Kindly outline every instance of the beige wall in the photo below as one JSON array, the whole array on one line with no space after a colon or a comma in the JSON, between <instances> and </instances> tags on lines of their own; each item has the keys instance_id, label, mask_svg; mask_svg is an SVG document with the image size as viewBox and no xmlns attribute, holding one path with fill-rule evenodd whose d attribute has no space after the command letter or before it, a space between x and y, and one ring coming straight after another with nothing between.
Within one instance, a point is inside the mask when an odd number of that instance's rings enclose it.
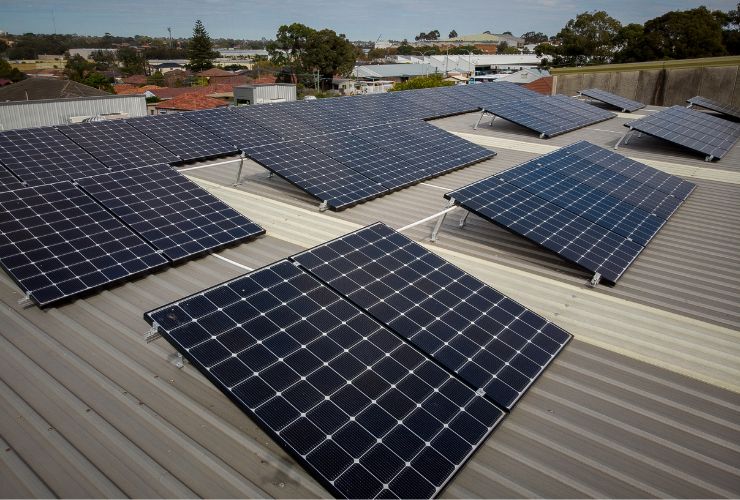
<instances>
[{"instance_id":1,"label":"beige wall","mask_svg":"<svg viewBox=\"0 0 740 500\"><path fill-rule=\"evenodd\" d=\"M685 105L686 99L699 95L740 108L740 66L722 66L718 67L674 68L627 71L606 71L556 75L554 84L556 93L574 96L580 90L596 87L647 104L668 106L675 105Z\"/></svg>"}]
</instances>

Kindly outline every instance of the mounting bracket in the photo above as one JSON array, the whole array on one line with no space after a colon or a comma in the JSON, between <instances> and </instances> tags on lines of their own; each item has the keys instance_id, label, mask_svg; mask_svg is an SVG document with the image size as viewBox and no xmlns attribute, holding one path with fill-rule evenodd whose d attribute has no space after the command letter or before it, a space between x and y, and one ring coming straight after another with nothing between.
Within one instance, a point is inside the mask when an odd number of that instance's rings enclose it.
<instances>
[{"instance_id":1,"label":"mounting bracket","mask_svg":"<svg viewBox=\"0 0 740 500\"><path fill-rule=\"evenodd\" d=\"M241 175L242 173L245 156L243 153L240 156L240 162L239 164L235 182L234 182L233 186L238 186L242 184L241 179Z\"/></svg>"},{"instance_id":2,"label":"mounting bracket","mask_svg":"<svg viewBox=\"0 0 740 500\"><path fill-rule=\"evenodd\" d=\"M486 113L486 109L482 109L477 121L474 127L472 128L476 131L478 127L483 118L483 117Z\"/></svg>"},{"instance_id":3,"label":"mounting bracket","mask_svg":"<svg viewBox=\"0 0 740 500\"><path fill-rule=\"evenodd\" d=\"M168 359L173 365L179 369L183 368L187 362L187 360L185 360L180 352L176 352L171 355L170 355Z\"/></svg>"},{"instance_id":4,"label":"mounting bracket","mask_svg":"<svg viewBox=\"0 0 740 500\"><path fill-rule=\"evenodd\" d=\"M22 297L17 301L18 305L24 308L32 305L33 301L31 297L30 292L28 292Z\"/></svg>"},{"instance_id":5,"label":"mounting bracket","mask_svg":"<svg viewBox=\"0 0 740 500\"><path fill-rule=\"evenodd\" d=\"M623 135L620 138L614 146L612 149L617 150L620 145L620 144L624 143L626 145L628 142L629 138L628 136L632 133L633 129L629 127L629 130Z\"/></svg>"},{"instance_id":6,"label":"mounting bracket","mask_svg":"<svg viewBox=\"0 0 740 500\"><path fill-rule=\"evenodd\" d=\"M147 332L144 337L146 344L150 343L162 337L159 331L159 326L155 321L151 328Z\"/></svg>"},{"instance_id":7,"label":"mounting bracket","mask_svg":"<svg viewBox=\"0 0 740 500\"><path fill-rule=\"evenodd\" d=\"M459 222L459 227L462 228L465 226L466 222L467 219L470 213L470 212L466 210L464 214L461 218Z\"/></svg>"},{"instance_id":8,"label":"mounting bracket","mask_svg":"<svg viewBox=\"0 0 740 500\"><path fill-rule=\"evenodd\" d=\"M601 279L601 274L597 272L593 276L588 285L592 288L594 288L600 283Z\"/></svg>"},{"instance_id":9,"label":"mounting bracket","mask_svg":"<svg viewBox=\"0 0 740 500\"><path fill-rule=\"evenodd\" d=\"M439 217L436 222L431 234L430 239L431 242L436 242L438 234L445 219L448 212L444 211ZM455 202L454 198L450 198L448 204L448 208L454 206Z\"/></svg>"},{"instance_id":10,"label":"mounting bracket","mask_svg":"<svg viewBox=\"0 0 740 500\"><path fill-rule=\"evenodd\" d=\"M320 212L325 212L328 208L328 201L324 201L320 203L319 207L318 207Z\"/></svg>"}]
</instances>

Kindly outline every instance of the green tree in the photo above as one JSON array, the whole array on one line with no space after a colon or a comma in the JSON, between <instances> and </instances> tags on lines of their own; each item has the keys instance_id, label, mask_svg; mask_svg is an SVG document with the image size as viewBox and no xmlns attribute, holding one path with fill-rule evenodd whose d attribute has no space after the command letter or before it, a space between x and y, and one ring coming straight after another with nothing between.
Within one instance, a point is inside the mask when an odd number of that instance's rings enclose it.
<instances>
[{"instance_id":1,"label":"green tree","mask_svg":"<svg viewBox=\"0 0 740 500\"><path fill-rule=\"evenodd\" d=\"M723 43L727 51L731 55L740 55L740 3L738 3L736 9L729 11L721 17L723 28L722 35Z\"/></svg>"},{"instance_id":2,"label":"green tree","mask_svg":"<svg viewBox=\"0 0 740 500\"><path fill-rule=\"evenodd\" d=\"M604 11L594 11L579 14L575 19L571 19L562 30L558 33L557 38L562 42L559 51L565 64L576 65L609 63L615 49L617 35L622 26L620 22L610 16Z\"/></svg>"},{"instance_id":3,"label":"green tree","mask_svg":"<svg viewBox=\"0 0 740 500\"><path fill-rule=\"evenodd\" d=\"M411 78L405 82L395 83L391 90L396 91L418 89L434 87L451 86L455 84L444 80L442 74L432 74L430 75Z\"/></svg>"},{"instance_id":4,"label":"green tree","mask_svg":"<svg viewBox=\"0 0 740 500\"><path fill-rule=\"evenodd\" d=\"M646 59L680 59L719 56L727 53L722 41L722 23L706 7L702 6L694 9L683 11L672 11L646 22L644 26L644 34L645 54Z\"/></svg>"},{"instance_id":5,"label":"green tree","mask_svg":"<svg viewBox=\"0 0 740 500\"><path fill-rule=\"evenodd\" d=\"M543 43L548 41L548 37L545 33L539 32L530 31L521 35L521 37L524 41L525 44L538 44Z\"/></svg>"},{"instance_id":6,"label":"green tree","mask_svg":"<svg viewBox=\"0 0 740 500\"><path fill-rule=\"evenodd\" d=\"M147 84L160 86L162 87L166 86L165 78L161 71L158 69L151 75L147 79Z\"/></svg>"},{"instance_id":7,"label":"green tree","mask_svg":"<svg viewBox=\"0 0 740 500\"><path fill-rule=\"evenodd\" d=\"M276 39L272 42L268 43L267 49L271 62L278 66L296 64L301 58L306 49L309 37L315 30L298 22L293 24L280 26L277 32Z\"/></svg>"},{"instance_id":8,"label":"green tree","mask_svg":"<svg viewBox=\"0 0 740 500\"><path fill-rule=\"evenodd\" d=\"M120 64L121 72L126 76L141 74L145 74L146 58L135 49L131 47L122 47L117 50L117 58Z\"/></svg>"},{"instance_id":9,"label":"green tree","mask_svg":"<svg viewBox=\"0 0 740 500\"><path fill-rule=\"evenodd\" d=\"M497 45L497 53L500 54L518 54L519 50L515 47L509 46L509 44L505 41L503 41Z\"/></svg>"},{"instance_id":10,"label":"green tree","mask_svg":"<svg viewBox=\"0 0 740 500\"><path fill-rule=\"evenodd\" d=\"M197 20L195 24L192 37L190 40L188 52L190 69L195 72L199 72L213 67L213 60L215 57L211 40L201 21Z\"/></svg>"},{"instance_id":11,"label":"green tree","mask_svg":"<svg viewBox=\"0 0 740 500\"><path fill-rule=\"evenodd\" d=\"M25 75L16 68L12 67L5 59L0 58L0 78L4 78L9 79L14 82L20 81L26 78Z\"/></svg>"},{"instance_id":12,"label":"green tree","mask_svg":"<svg viewBox=\"0 0 740 500\"><path fill-rule=\"evenodd\" d=\"M478 48L473 45L463 45L461 46L451 47L447 53L450 55L462 55L470 53L475 54L483 54L482 50Z\"/></svg>"},{"instance_id":13,"label":"green tree","mask_svg":"<svg viewBox=\"0 0 740 500\"><path fill-rule=\"evenodd\" d=\"M453 30L450 31L448 35L448 38L453 39L451 38L456 38L458 35L457 31L453 29Z\"/></svg>"},{"instance_id":14,"label":"green tree","mask_svg":"<svg viewBox=\"0 0 740 500\"><path fill-rule=\"evenodd\" d=\"M115 69L117 65L116 62L116 56L115 52L108 50L95 50L90 55L90 59L94 61L95 70L100 71L105 71Z\"/></svg>"},{"instance_id":15,"label":"green tree","mask_svg":"<svg viewBox=\"0 0 740 500\"><path fill-rule=\"evenodd\" d=\"M82 82L92 70L94 70L95 65L92 63L84 59L81 55L77 54L67 60L63 73L68 78L73 81Z\"/></svg>"},{"instance_id":16,"label":"green tree","mask_svg":"<svg viewBox=\"0 0 740 500\"><path fill-rule=\"evenodd\" d=\"M648 57L646 52L644 28L641 24L631 23L621 28L618 33L616 39L616 45L618 49L614 56L613 62L624 63L645 61Z\"/></svg>"},{"instance_id":17,"label":"green tree","mask_svg":"<svg viewBox=\"0 0 740 500\"><path fill-rule=\"evenodd\" d=\"M102 74L96 71L92 71L80 82L84 84L101 90L113 93L113 88L110 79L106 77Z\"/></svg>"}]
</instances>

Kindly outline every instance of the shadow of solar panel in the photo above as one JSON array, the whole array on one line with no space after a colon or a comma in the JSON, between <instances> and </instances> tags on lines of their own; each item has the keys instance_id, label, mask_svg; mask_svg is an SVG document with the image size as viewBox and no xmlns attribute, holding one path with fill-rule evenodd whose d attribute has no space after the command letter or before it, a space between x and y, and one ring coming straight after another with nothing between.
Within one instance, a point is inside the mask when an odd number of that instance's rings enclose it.
<instances>
[{"instance_id":1,"label":"shadow of solar panel","mask_svg":"<svg viewBox=\"0 0 740 500\"><path fill-rule=\"evenodd\" d=\"M179 158L146 136L123 120L83 123L58 127L61 132L106 166L113 170L120 170L154 164L179 162Z\"/></svg>"},{"instance_id":2,"label":"shadow of solar panel","mask_svg":"<svg viewBox=\"0 0 740 500\"><path fill-rule=\"evenodd\" d=\"M200 371L299 462L335 496L347 498L430 498L437 494L502 419L503 412L318 281L286 260L279 262L145 314L145 318Z\"/></svg>"},{"instance_id":3,"label":"shadow of solar panel","mask_svg":"<svg viewBox=\"0 0 740 500\"><path fill-rule=\"evenodd\" d=\"M28 295L39 305L45 306L76 295L144 272L168 263L166 259L112 215L70 182L64 182L26 188L0 194L0 264Z\"/></svg>"},{"instance_id":4,"label":"shadow of solar panel","mask_svg":"<svg viewBox=\"0 0 740 500\"><path fill-rule=\"evenodd\" d=\"M157 165L116 172L82 179L78 182L82 188L173 262L264 234L265 230L167 165Z\"/></svg>"},{"instance_id":5,"label":"shadow of solar panel","mask_svg":"<svg viewBox=\"0 0 740 500\"><path fill-rule=\"evenodd\" d=\"M0 164L0 191L8 191L23 188L24 186L10 171Z\"/></svg>"},{"instance_id":6,"label":"shadow of solar panel","mask_svg":"<svg viewBox=\"0 0 740 500\"><path fill-rule=\"evenodd\" d=\"M282 142L282 138L274 133L261 127L250 121L244 119L242 115L228 108L191 112L183 114L187 119L202 127L240 149L252 146Z\"/></svg>"},{"instance_id":7,"label":"shadow of solar panel","mask_svg":"<svg viewBox=\"0 0 740 500\"><path fill-rule=\"evenodd\" d=\"M624 124L627 128L653 136L706 155L706 160L721 159L734 145L740 137L740 123L731 122L705 113L679 106L673 106L652 115Z\"/></svg>"},{"instance_id":8,"label":"shadow of solar panel","mask_svg":"<svg viewBox=\"0 0 740 500\"><path fill-rule=\"evenodd\" d=\"M185 118L182 113L142 117L126 120L129 124L176 155L183 161L188 161L211 158L238 152L238 148Z\"/></svg>"},{"instance_id":9,"label":"shadow of solar panel","mask_svg":"<svg viewBox=\"0 0 740 500\"><path fill-rule=\"evenodd\" d=\"M566 96L556 95L552 96L540 96L535 98L512 102L497 102L485 107L485 110L490 112L497 116L540 133L542 137L552 137L615 117L615 114L587 104Z\"/></svg>"},{"instance_id":10,"label":"shadow of solar panel","mask_svg":"<svg viewBox=\"0 0 740 500\"><path fill-rule=\"evenodd\" d=\"M697 106L735 118L740 119L740 109L731 106L725 105L713 100L700 96L696 96L686 100L691 106Z\"/></svg>"},{"instance_id":11,"label":"shadow of solar panel","mask_svg":"<svg viewBox=\"0 0 740 500\"><path fill-rule=\"evenodd\" d=\"M327 203L328 207L337 210L371 199L387 192L387 188L302 142L296 141L289 141L275 144L244 148L243 152L251 159L320 200Z\"/></svg>"},{"instance_id":12,"label":"shadow of solar panel","mask_svg":"<svg viewBox=\"0 0 740 500\"><path fill-rule=\"evenodd\" d=\"M593 88L591 89L582 90L578 93L580 94L599 101L608 104L625 112L632 112L645 107L646 105L640 102L628 99L623 97L600 89Z\"/></svg>"},{"instance_id":13,"label":"shadow of solar panel","mask_svg":"<svg viewBox=\"0 0 740 500\"><path fill-rule=\"evenodd\" d=\"M56 129L48 127L30 129L12 130L0 133L0 161L19 178L29 186L34 186L75 179L109 171L109 169Z\"/></svg>"},{"instance_id":14,"label":"shadow of solar panel","mask_svg":"<svg viewBox=\"0 0 740 500\"><path fill-rule=\"evenodd\" d=\"M568 333L407 238L381 223L377 223L292 257L300 265L379 321L453 372L474 388L482 389L488 397L502 407L510 409L571 338Z\"/></svg>"}]
</instances>

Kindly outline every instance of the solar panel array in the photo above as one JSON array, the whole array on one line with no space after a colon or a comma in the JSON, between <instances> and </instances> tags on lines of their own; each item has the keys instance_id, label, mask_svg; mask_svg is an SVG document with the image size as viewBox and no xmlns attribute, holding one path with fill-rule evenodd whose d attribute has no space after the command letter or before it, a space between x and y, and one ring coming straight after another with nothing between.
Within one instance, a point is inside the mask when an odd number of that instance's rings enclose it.
<instances>
[{"instance_id":1,"label":"solar panel array","mask_svg":"<svg viewBox=\"0 0 740 500\"><path fill-rule=\"evenodd\" d=\"M147 313L145 317L188 359L225 394L309 470L334 496L349 498L430 498L438 493L505 415L502 411L310 275L286 260L272 265Z\"/></svg>"},{"instance_id":2,"label":"solar panel array","mask_svg":"<svg viewBox=\"0 0 740 500\"><path fill-rule=\"evenodd\" d=\"M300 265L380 322L430 356L476 389L481 389L499 406L510 409L570 339L569 334L380 222L292 257Z\"/></svg>"},{"instance_id":3,"label":"solar panel array","mask_svg":"<svg viewBox=\"0 0 740 500\"><path fill-rule=\"evenodd\" d=\"M720 159L730 150L740 137L740 123L729 121L698 111L679 106L673 106L641 119L626 123L626 127L670 142L706 155L706 159Z\"/></svg>"},{"instance_id":4,"label":"solar panel array","mask_svg":"<svg viewBox=\"0 0 740 500\"><path fill-rule=\"evenodd\" d=\"M0 264L28 295L40 305L47 305L92 289L115 282L166 264L167 260L121 222L70 182L62 182L0 193Z\"/></svg>"},{"instance_id":5,"label":"solar panel array","mask_svg":"<svg viewBox=\"0 0 740 500\"><path fill-rule=\"evenodd\" d=\"M126 122L177 156L183 161L197 160L238 153L238 148L188 120L182 113L151 116L131 119Z\"/></svg>"},{"instance_id":6,"label":"solar panel array","mask_svg":"<svg viewBox=\"0 0 740 500\"><path fill-rule=\"evenodd\" d=\"M18 189L24 187L20 180L15 177L12 173L1 164L0 165L0 191L4 191Z\"/></svg>"},{"instance_id":7,"label":"solar panel array","mask_svg":"<svg viewBox=\"0 0 740 500\"><path fill-rule=\"evenodd\" d=\"M181 160L176 156L140 132L123 120L83 123L58 127L61 132L80 146L102 163L113 170L118 170L162 163L176 163Z\"/></svg>"},{"instance_id":8,"label":"solar panel array","mask_svg":"<svg viewBox=\"0 0 740 500\"><path fill-rule=\"evenodd\" d=\"M621 96L596 88L591 89L581 90L579 94L605 103L622 110L624 112L632 112L647 106L643 103L625 98Z\"/></svg>"},{"instance_id":9,"label":"solar panel array","mask_svg":"<svg viewBox=\"0 0 740 500\"><path fill-rule=\"evenodd\" d=\"M175 261L190 257L263 234L263 229L167 165L155 165L89 177L79 181L80 186L106 208L118 217L170 260Z\"/></svg>"},{"instance_id":10,"label":"solar panel array","mask_svg":"<svg viewBox=\"0 0 740 500\"><path fill-rule=\"evenodd\" d=\"M533 130L539 133L544 137L552 137L561 134L615 117L614 113L596 107L566 96L554 95L516 101L502 101L491 105L485 109L496 116Z\"/></svg>"},{"instance_id":11,"label":"solar panel array","mask_svg":"<svg viewBox=\"0 0 740 500\"><path fill-rule=\"evenodd\" d=\"M211 110L190 112L183 114L187 119L234 145L241 150L247 147L279 142L283 139L274 133L246 120L238 113L230 108L220 108Z\"/></svg>"},{"instance_id":12,"label":"solar panel array","mask_svg":"<svg viewBox=\"0 0 740 500\"><path fill-rule=\"evenodd\" d=\"M77 178L107 172L109 169L64 135L52 127L12 130L0 133L0 161L28 186L34 186L66 180L73 180Z\"/></svg>"},{"instance_id":13,"label":"solar panel array","mask_svg":"<svg viewBox=\"0 0 740 500\"><path fill-rule=\"evenodd\" d=\"M690 107L695 105L703 108L718 112L725 115L738 119L740 119L740 109L720 103L716 101L700 96L694 96L686 101L690 103Z\"/></svg>"},{"instance_id":14,"label":"solar panel array","mask_svg":"<svg viewBox=\"0 0 740 500\"><path fill-rule=\"evenodd\" d=\"M447 198L482 217L525 237L613 283L617 281L669 218L694 189L695 185L589 143L581 141L446 194Z\"/></svg>"}]
</instances>

